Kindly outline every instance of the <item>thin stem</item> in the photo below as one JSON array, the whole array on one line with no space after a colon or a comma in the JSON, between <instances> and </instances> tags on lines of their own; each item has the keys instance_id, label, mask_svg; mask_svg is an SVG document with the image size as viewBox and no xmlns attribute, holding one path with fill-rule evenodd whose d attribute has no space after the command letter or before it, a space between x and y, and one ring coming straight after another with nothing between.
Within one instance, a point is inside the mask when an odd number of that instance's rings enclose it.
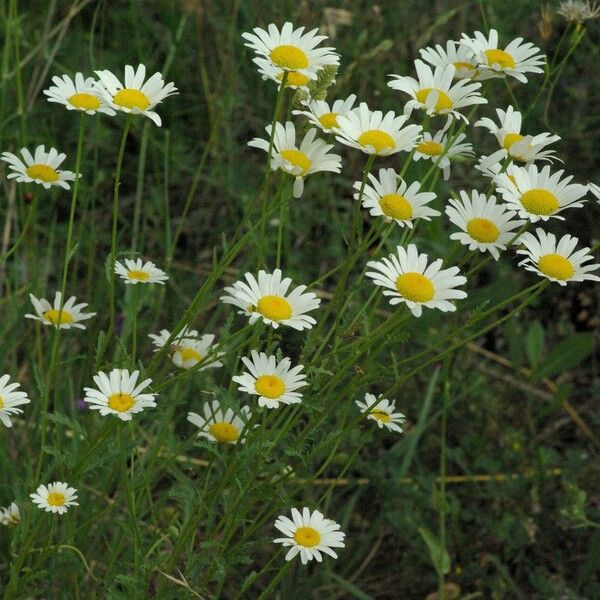
<instances>
[{"instance_id":1,"label":"thin stem","mask_svg":"<svg viewBox=\"0 0 600 600\"><path fill-rule=\"evenodd\" d=\"M17 239L11 248L4 253L0 258L0 263L4 262L7 259L15 252L25 238L26 235L36 214L39 194L39 186L35 186L33 199L21 232Z\"/></svg>"}]
</instances>

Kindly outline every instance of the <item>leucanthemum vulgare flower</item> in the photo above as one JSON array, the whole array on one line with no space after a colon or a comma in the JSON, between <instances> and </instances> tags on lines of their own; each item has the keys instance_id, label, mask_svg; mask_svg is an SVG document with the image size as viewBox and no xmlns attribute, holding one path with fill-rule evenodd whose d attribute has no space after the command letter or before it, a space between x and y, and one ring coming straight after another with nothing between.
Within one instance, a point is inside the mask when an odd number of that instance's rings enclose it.
<instances>
[{"instance_id":1,"label":"leucanthemum vulgare flower","mask_svg":"<svg viewBox=\"0 0 600 600\"><path fill-rule=\"evenodd\" d=\"M455 288L466 283L466 278L458 275L459 271L458 267L442 269L443 259L437 259L428 265L428 256L424 254L419 254L414 244L409 244L406 249L398 245L396 254L392 254L380 261L369 261L366 266L375 270L366 272L367 277L371 278L376 285L386 288L382 294L390 297L389 301L392 306L404 302L416 318L421 316L423 307L439 309L444 312L455 311L456 307L449 300L463 299L467 296L466 292Z\"/></svg>"},{"instance_id":2,"label":"leucanthemum vulgare flower","mask_svg":"<svg viewBox=\"0 0 600 600\"><path fill-rule=\"evenodd\" d=\"M70 189L69 181L75 181L76 174L70 171L60 170L59 167L67 156L63 153L59 153L55 148L51 148L46 152L44 144L36 147L33 156L27 148L22 148L20 152L23 160L13 153L4 152L0 155L0 159L9 164L11 172L7 175L7 179L14 179L20 183L37 183L48 189L53 186Z\"/></svg>"},{"instance_id":3,"label":"leucanthemum vulgare flower","mask_svg":"<svg viewBox=\"0 0 600 600\"><path fill-rule=\"evenodd\" d=\"M275 356L252 350L250 359L243 356L242 360L249 372L233 377L233 381L239 384L238 390L249 394L259 396L258 403L259 407L276 408L283 404L296 404L301 402L302 394L296 390L307 385L306 375L301 373L304 368L302 364L291 368L291 360L287 357L278 362Z\"/></svg>"},{"instance_id":4,"label":"leucanthemum vulgare flower","mask_svg":"<svg viewBox=\"0 0 600 600\"><path fill-rule=\"evenodd\" d=\"M316 323L315 319L306 313L319 307L320 299L312 292L305 292L306 286L302 285L287 293L292 282L290 278L282 278L282 270L276 269L271 275L262 270L258 272L258 280L250 273L245 274L246 281L238 281L223 290L229 295L222 296L220 300L228 304L232 304L241 308L239 312L248 316L251 325L261 318L265 324L276 328L280 325L286 325L298 330L309 329Z\"/></svg>"},{"instance_id":5,"label":"leucanthemum vulgare flower","mask_svg":"<svg viewBox=\"0 0 600 600\"><path fill-rule=\"evenodd\" d=\"M73 79L66 74L61 77L55 76L51 79L54 85L42 92L48 97L48 101L64 105L69 110L74 110L92 115L98 112L110 115L114 115L115 111L107 105L98 90L92 77L84 78L83 74L78 72Z\"/></svg>"},{"instance_id":6,"label":"leucanthemum vulgare flower","mask_svg":"<svg viewBox=\"0 0 600 600\"><path fill-rule=\"evenodd\" d=\"M17 382L10 383L10 376L6 374L0 377L0 421L7 427L11 427L12 423L10 417L11 414L16 415L24 412L23 410L16 407L30 403L30 400L25 392L19 390L20 384Z\"/></svg>"},{"instance_id":7,"label":"leucanthemum vulgare flower","mask_svg":"<svg viewBox=\"0 0 600 600\"><path fill-rule=\"evenodd\" d=\"M129 259L125 259L123 263L116 261L114 271L126 284L153 283L164 284L169 278L164 271L156 267L154 263L150 261L143 262L139 257L135 260Z\"/></svg>"},{"instance_id":8,"label":"leucanthemum vulgare flower","mask_svg":"<svg viewBox=\"0 0 600 600\"><path fill-rule=\"evenodd\" d=\"M563 169L552 174L548 165L540 170L533 164L526 167L513 167L509 173L499 173L494 179L498 191L510 208L517 209L520 216L534 222L551 218L564 219L559 213L568 208L574 208L584 206L580 200L587 192L587 186L576 184L570 184L572 176L562 178Z\"/></svg>"},{"instance_id":9,"label":"leucanthemum vulgare flower","mask_svg":"<svg viewBox=\"0 0 600 600\"><path fill-rule=\"evenodd\" d=\"M75 304L76 299L73 295L65 302L61 310L62 296L58 290L55 294L53 306L48 300L42 298L38 299L33 294L29 294L30 299L36 313L36 315L26 313L24 317L40 321L45 325L51 325L66 329L74 328L85 329L85 326L80 322L94 317L97 313L93 312L87 313L81 312L89 305L86 303Z\"/></svg>"},{"instance_id":10,"label":"leucanthemum vulgare flower","mask_svg":"<svg viewBox=\"0 0 600 600\"><path fill-rule=\"evenodd\" d=\"M134 114L139 114L150 118L157 126L161 126L161 118L153 109L167 97L179 93L173 82L165 83L161 73L157 72L146 80L146 67L142 63L135 70L130 64L124 67L124 84L109 70L95 71L99 79L96 85L107 105L118 111Z\"/></svg>"},{"instance_id":11,"label":"leucanthemum vulgare flower","mask_svg":"<svg viewBox=\"0 0 600 600\"><path fill-rule=\"evenodd\" d=\"M179 368L190 369L194 367L205 360L206 356L210 354L216 357L223 355L223 352L214 352L213 345L216 336L210 334L206 334L199 337L197 330L189 330L186 326L170 343L169 354L173 363ZM170 331L163 329L159 335L153 334L149 334L155 348L155 352L158 352L166 343L170 336ZM222 362L215 360L211 357L205 366L198 369L200 371L209 368L218 368L223 366Z\"/></svg>"},{"instance_id":12,"label":"leucanthemum vulgare flower","mask_svg":"<svg viewBox=\"0 0 600 600\"><path fill-rule=\"evenodd\" d=\"M343 144L358 149L367 154L375 154L379 156L388 156L403 151L411 151L420 136L421 126L415 125L404 126L407 120L406 115L397 116L392 110L384 114L380 111L371 111L364 102L343 116L338 116L338 126L336 139Z\"/></svg>"},{"instance_id":13,"label":"leucanthemum vulgare flower","mask_svg":"<svg viewBox=\"0 0 600 600\"><path fill-rule=\"evenodd\" d=\"M586 247L575 251L579 239L570 235L564 235L558 242L554 234L545 232L540 228L536 228L535 235L526 231L520 238L520 242L525 248L516 252L527 257L518 264L526 269L561 285L565 286L567 282L588 280L595 281L600 281L600 277L590 272L600 269L600 264L588 264L595 259L590 253L590 248Z\"/></svg>"},{"instance_id":14,"label":"leucanthemum vulgare flower","mask_svg":"<svg viewBox=\"0 0 600 600\"><path fill-rule=\"evenodd\" d=\"M512 176L511 170L519 166L511 162L506 165L504 164L507 159L507 153L504 149L500 149L489 155L484 155L480 156L476 165L475 164L475 169L481 172L487 178L493 179L504 170L507 175Z\"/></svg>"},{"instance_id":15,"label":"leucanthemum vulgare flower","mask_svg":"<svg viewBox=\"0 0 600 600\"><path fill-rule=\"evenodd\" d=\"M307 116L310 122L326 133L330 133L336 131L339 127L337 119L339 115L343 116L347 115L352 109L357 96L352 94L344 100L339 99L334 101L332 105L322 100L312 100L306 106L306 110L294 110L292 114L297 115L303 115Z\"/></svg>"},{"instance_id":16,"label":"leucanthemum vulgare flower","mask_svg":"<svg viewBox=\"0 0 600 600\"><path fill-rule=\"evenodd\" d=\"M439 216L440 212L426 205L437 197L433 192L420 192L420 183L414 182L409 185L391 168L387 169L380 169L378 177L370 173L368 177L369 183L365 184L362 203L363 208L369 209L372 216L383 216L388 223L394 220L398 225L412 228L414 220L419 219L429 220L433 217ZM361 181L356 181L353 188L358 191L353 195L356 201L360 196Z\"/></svg>"},{"instance_id":17,"label":"leucanthemum vulgare flower","mask_svg":"<svg viewBox=\"0 0 600 600\"><path fill-rule=\"evenodd\" d=\"M462 231L450 234L450 238L468 246L470 250L489 251L496 261L499 257L499 250L505 250L506 246L515 235L515 231L526 222L521 220L511 220L516 216L516 212L507 209L506 205L498 204L494 195L487 197L474 189L470 195L465 191L460 190L460 200L451 199L445 211L452 223L459 227Z\"/></svg>"},{"instance_id":18,"label":"leucanthemum vulgare flower","mask_svg":"<svg viewBox=\"0 0 600 600\"><path fill-rule=\"evenodd\" d=\"M545 132L534 136L521 134L522 120L522 114L509 105L506 110L496 109L499 121L499 125L489 118L485 117L476 122L475 126L485 127L495 136L500 146L512 159L526 163L531 163L537 161L552 161L557 159L553 150L544 150L544 148L560 140L560 136Z\"/></svg>"},{"instance_id":19,"label":"leucanthemum vulgare flower","mask_svg":"<svg viewBox=\"0 0 600 600\"><path fill-rule=\"evenodd\" d=\"M588 182L588 189L596 198L600 203L600 187L599 185Z\"/></svg>"},{"instance_id":20,"label":"leucanthemum vulgare flower","mask_svg":"<svg viewBox=\"0 0 600 600\"><path fill-rule=\"evenodd\" d=\"M20 512L18 506L14 501L7 507L0 507L0 525L7 526L13 526L19 523L20 519Z\"/></svg>"},{"instance_id":21,"label":"leucanthemum vulgare flower","mask_svg":"<svg viewBox=\"0 0 600 600\"><path fill-rule=\"evenodd\" d=\"M40 509L44 509L47 512L62 514L66 513L69 507L78 505L79 503L75 501L78 498L76 489L68 486L68 484L63 482L56 481L47 485L40 485L37 489L35 493L29 494L32 500Z\"/></svg>"},{"instance_id":22,"label":"leucanthemum vulgare flower","mask_svg":"<svg viewBox=\"0 0 600 600\"><path fill-rule=\"evenodd\" d=\"M364 402L357 400L355 403L363 413L366 413L367 418L375 421L380 429L384 427L391 431L395 431L400 433L403 431L402 426L405 422L405 418L404 414L395 411L395 401L390 401L380 396L379 400L374 394L366 393Z\"/></svg>"},{"instance_id":23,"label":"leucanthemum vulgare flower","mask_svg":"<svg viewBox=\"0 0 600 600\"><path fill-rule=\"evenodd\" d=\"M460 43L473 52L478 68L477 80L483 80L496 77L510 76L524 83L528 82L525 73L543 73L542 65L545 61L545 56L537 53L541 51L530 42L522 43L524 38L517 38L512 41L503 49L499 48L498 33L495 29L491 29L487 37L479 31L475 32L473 37L463 34Z\"/></svg>"},{"instance_id":24,"label":"leucanthemum vulgare flower","mask_svg":"<svg viewBox=\"0 0 600 600\"><path fill-rule=\"evenodd\" d=\"M250 419L251 412L248 406L241 407L238 414L230 408L222 410L219 402L215 400L210 403L205 403L203 409L204 417L194 412L188 412L187 420L199 428L197 435L210 441L225 444L231 444L244 443L246 433L244 430Z\"/></svg>"},{"instance_id":25,"label":"leucanthemum vulgare flower","mask_svg":"<svg viewBox=\"0 0 600 600\"><path fill-rule=\"evenodd\" d=\"M423 109L429 116L445 115L462 119L468 122L467 118L458 111L463 108L477 104L483 104L488 102L477 92L482 84L463 79L454 82L456 68L450 64L443 67L436 67L434 71L430 66L418 59L414 61L418 79L408 76L390 75L393 79L387 83L390 88L401 91L412 97L406 104L403 111L409 116L414 109Z\"/></svg>"},{"instance_id":26,"label":"leucanthemum vulgare flower","mask_svg":"<svg viewBox=\"0 0 600 600\"><path fill-rule=\"evenodd\" d=\"M90 409L99 411L103 417L112 414L124 421L131 420L133 414L141 412L146 408L156 407L155 397L157 393L142 393L151 383L152 379L146 379L138 384L140 371L136 370L131 373L125 369L113 369L108 374L100 372L92 378L98 388L83 388L86 394L83 401L90 404Z\"/></svg>"},{"instance_id":27,"label":"leucanthemum vulgare flower","mask_svg":"<svg viewBox=\"0 0 600 600\"><path fill-rule=\"evenodd\" d=\"M474 156L472 145L469 143L462 143L467 137L463 132L455 136L449 136L445 130L441 130L432 135L428 132L424 132L422 139L417 145L413 158L416 162L421 159L430 160L441 169L445 180L449 179L450 173L451 159Z\"/></svg>"},{"instance_id":28,"label":"leucanthemum vulgare flower","mask_svg":"<svg viewBox=\"0 0 600 600\"><path fill-rule=\"evenodd\" d=\"M307 132L299 147L296 144L296 132L294 124L289 121L284 125L278 122L276 125L271 158L271 170L280 169L295 177L293 193L295 198L301 197L304 187L304 177L319 172L330 172L339 173L341 169L341 156L329 153L333 146L316 137L317 130L312 128ZM249 146L258 148L268 152L272 126L268 125L265 129L267 133L267 139L255 138L248 143Z\"/></svg>"},{"instance_id":29,"label":"leucanthemum vulgare flower","mask_svg":"<svg viewBox=\"0 0 600 600\"><path fill-rule=\"evenodd\" d=\"M579 0L564 0L559 6L555 12L563 17L568 21L580 24L587 20L590 20L600 18L600 8L596 2L592 2Z\"/></svg>"},{"instance_id":30,"label":"leucanthemum vulgare flower","mask_svg":"<svg viewBox=\"0 0 600 600\"><path fill-rule=\"evenodd\" d=\"M454 79L473 79L477 74L477 64L474 58L473 52L468 48L455 41L450 40L446 42L446 49L438 44L434 46L419 50L422 59L435 68L444 68L449 65L455 66L455 71L453 75Z\"/></svg>"},{"instance_id":31,"label":"leucanthemum vulgare flower","mask_svg":"<svg viewBox=\"0 0 600 600\"><path fill-rule=\"evenodd\" d=\"M302 564L306 564L311 560L315 559L322 563L322 553L337 559L337 555L333 548L341 548L345 547L344 539L346 534L340 531L340 525L329 519L324 518L323 514L317 510L312 512L305 506L301 512L295 508L291 509L291 519L283 515L278 517L274 525L285 537L274 539L274 543L280 543L285 547L290 548L284 559L289 561L299 554Z\"/></svg>"}]
</instances>

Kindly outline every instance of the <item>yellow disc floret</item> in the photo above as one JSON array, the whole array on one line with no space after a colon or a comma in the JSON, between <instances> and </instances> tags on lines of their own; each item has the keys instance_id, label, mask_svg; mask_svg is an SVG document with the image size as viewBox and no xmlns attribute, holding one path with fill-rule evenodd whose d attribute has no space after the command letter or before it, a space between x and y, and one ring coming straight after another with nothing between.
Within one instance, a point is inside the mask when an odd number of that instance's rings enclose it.
<instances>
[{"instance_id":1,"label":"yellow disc floret","mask_svg":"<svg viewBox=\"0 0 600 600\"><path fill-rule=\"evenodd\" d=\"M522 205L529 213L537 215L551 215L561 206L556 196L546 189L531 189L523 194L520 200Z\"/></svg>"},{"instance_id":2,"label":"yellow disc floret","mask_svg":"<svg viewBox=\"0 0 600 600\"><path fill-rule=\"evenodd\" d=\"M141 281L146 281L150 278L150 274L148 272L139 270L129 270L127 273L127 277L134 280Z\"/></svg>"},{"instance_id":3,"label":"yellow disc floret","mask_svg":"<svg viewBox=\"0 0 600 600\"><path fill-rule=\"evenodd\" d=\"M409 272L401 275L396 279L396 289L401 295L409 301L423 303L432 300L435 294L435 288L429 279L421 273L413 272Z\"/></svg>"},{"instance_id":4,"label":"yellow disc floret","mask_svg":"<svg viewBox=\"0 0 600 600\"><path fill-rule=\"evenodd\" d=\"M265 317L273 321L281 321L291 318L293 313L292 308L288 301L284 298L274 295L266 295L259 300L256 306L256 310Z\"/></svg>"},{"instance_id":5,"label":"yellow disc floret","mask_svg":"<svg viewBox=\"0 0 600 600\"><path fill-rule=\"evenodd\" d=\"M51 309L44 312L42 317L54 325L69 324L74 321L73 316L69 312L64 310L60 311L56 309Z\"/></svg>"},{"instance_id":6,"label":"yellow disc floret","mask_svg":"<svg viewBox=\"0 0 600 600\"><path fill-rule=\"evenodd\" d=\"M192 360L199 364L203 359L202 355L195 348L191 347L182 347L180 350L181 360L185 363L188 361Z\"/></svg>"},{"instance_id":7,"label":"yellow disc floret","mask_svg":"<svg viewBox=\"0 0 600 600\"><path fill-rule=\"evenodd\" d=\"M209 433L220 443L231 443L238 440L240 433L234 425L228 422L222 421L211 424L209 428Z\"/></svg>"},{"instance_id":8,"label":"yellow disc floret","mask_svg":"<svg viewBox=\"0 0 600 600\"><path fill-rule=\"evenodd\" d=\"M418 144L416 149L418 152L432 156L437 156L441 155L443 151L443 147L441 143L429 140L430 141L423 141Z\"/></svg>"},{"instance_id":9,"label":"yellow disc floret","mask_svg":"<svg viewBox=\"0 0 600 600\"><path fill-rule=\"evenodd\" d=\"M436 112L439 112L443 110L450 110L453 106L453 102L446 92L440 89L436 88L424 88L416 92L416 97L417 101L423 104L426 104L427 99L432 92L437 92L438 96L434 107Z\"/></svg>"},{"instance_id":10,"label":"yellow disc floret","mask_svg":"<svg viewBox=\"0 0 600 600\"><path fill-rule=\"evenodd\" d=\"M566 258L560 255L551 253L541 256L538 261L538 269L545 275L552 278L564 281L570 279L574 273L574 268L572 263Z\"/></svg>"},{"instance_id":11,"label":"yellow disc floret","mask_svg":"<svg viewBox=\"0 0 600 600\"><path fill-rule=\"evenodd\" d=\"M311 166L311 162L309 158L302 152L298 150L294 149L288 149L280 151L281 157L285 159L289 163L295 167L300 168L303 174L309 170Z\"/></svg>"},{"instance_id":12,"label":"yellow disc floret","mask_svg":"<svg viewBox=\"0 0 600 600\"><path fill-rule=\"evenodd\" d=\"M516 67L516 63L514 59L510 54L503 50L497 49L489 49L484 52L488 60L488 64L492 65L495 64L499 65L503 69L513 69Z\"/></svg>"},{"instance_id":13,"label":"yellow disc floret","mask_svg":"<svg viewBox=\"0 0 600 600\"><path fill-rule=\"evenodd\" d=\"M131 110L132 109L146 110L150 104L150 100L144 93L139 90L131 88L126 88L119 91L114 95L113 100L114 104Z\"/></svg>"},{"instance_id":14,"label":"yellow disc floret","mask_svg":"<svg viewBox=\"0 0 600 600\"><path fill-rule=\"evenodd\" d=\"M68 99L69 103L74 107L81 110L96 110L101 107L101 102L98 97L92 94L86 93L77 93L72 95Z\"/></svg>"},{"instance_id":15,"label":"yellow disc floret","mask_svg":"<svg viewBox=\"0 0 600 600\"><path fill-rule=\"evenodd\" d=\"M276 65L284 69L294 70L307 68L309 65L309 61L307 56L303 50L293 45L279 45L270 52L271 61Z\"/></svg>"},{"instance_id":16,"label":"yellow disc floret","mask_svg":"<svg viewBox=\"0 0 600 600\"><path fill-rule=\"evenodd\" d=\"M377 420L383 423L386 423L390 421L390 415L387 413L383 411L375 409L376 410L371 411L369 414Z\"/></svg>"},{"instance_id":17,"label":"yellow disc floret","mask_svg":"<svg viewBox=\"0 0 600 600\"><path fill-rule=\"evenodd\" d=\"M65 497L63 493L57 492L49 492L47 499L47 503L52 506L65 506Z\"/></svg>"},{"instance_id":18,"label":"yellow disc floret","mask_svg":"<svg viewBox=\"0 0 600 600\"><path fill-rule=\"evenodd\" d=\"M523 135L516 133L507 133L504 137L503 144L503 148L510 151L511 146L525 138Z\"/></svg>"},{"instance_id":19,"label":"yellow disc floret","mask_svg":"<svg viewBox=\"0 0 600 600\"><path fill-rule=\"evenodd\" d=\"M108 407L118 412L126 412L134 406L135 402L134 398L130 394L119 392L111 395L108 399Z\"/></svg>"},{"instance_id":20,"label":"yellow disc floret","mask_svg":"<svg viewBox=\"0 0 600 600\"><path fill-rule=\"evenodd\" d=\"M402 195L395 193L391 194L387 194L381 197L379 201L380 207L383 213L389 217L398 220L408 220L412 218L413 214L412 205Z\"/></svg>"},{"instance_id":21,"label":"yellow disc floret","mask_svg":"<svg viewBox=\"0 0 600 600\"><path fill-rule=\"evenodd\" d=\"M289 71L288 76L286 82L286 86L294 86L299 87L306 86L310 82L310 78L305 74L294 71ZM276 76L276 77L280 82L283 78L283 71Z\"/></svg>"},{"instance_id":22,"label":"yellow disc floret","mask_svg":"<svg viewBox=\"0 0 600 600\"><path fill-rule=\"evenodd\" d=\"M381 153L382 150L395 148L395 142L390 134L382 130L367 130L360 135L357 141L362 147L372 146L375 150L376 153Z\"/></svg>"},{"instance_id":23,"label":"yellow disc floret","mask_svg":"<svg viewBox=\"0 0 600 600\"><path fill-rule=\"evenodd\" d=\"M500 235L500 231L494 222L488 219L482 218L472 218L467 225L467 231L472 238L478 242L483 243L492 243L496 241Z\"/></svg>"},{"instance_id":24,"label":"yellow disc floret","mask_svg":"<svg viewBox=\"0 0 600 600\"><path fill-rule=\"evenodd\" d=\"M322 126L326 129L330 129L337 128L338 124L337 119L338 113L334 112L328 112L330 113L325 113L318 118Z\"/></svg>"},{"instance_id":25,"label":"yellow disc floret","mask_svg":"<svg viewBox=\"0 0 600 600\"><path fill-rule=\"evenodd\" d=\"M53 168L48 165L42 164L34 164L29 166L26 170L26 174L33 179L38 179L48 183L56 182L59 178L59 173Z\"/></svg>"},{"instance_id":26,"label":"yellow disc floret","mask_svg":"<svg viewBox=\"0 0 600 600\"><path fill-rule=\"evenodd\" d=\"M265 397L272 399L278 398L285 392L285 385L283 381L280 377L273 375L261 375L256 379L255 386L256 392Z\"/></svg>"},{"instance_id":27,"label":"yellow disc floret","mask_svg":"<svg viewBox=\"0 0 600 600\"><path fill-rule=\"evenodd\" d=\"M310 548L316 546L320 543L321 537L320 533L315 529L311 527L299 527L294 534L294 539L299 545Z\"/></svg>"}]
</instances>

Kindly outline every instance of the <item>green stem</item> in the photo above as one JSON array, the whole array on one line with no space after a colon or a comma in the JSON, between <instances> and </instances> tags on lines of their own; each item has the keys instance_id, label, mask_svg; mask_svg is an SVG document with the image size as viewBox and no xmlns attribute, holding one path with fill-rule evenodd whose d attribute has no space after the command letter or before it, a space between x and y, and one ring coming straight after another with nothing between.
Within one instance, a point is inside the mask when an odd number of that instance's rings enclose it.
<instances>
[{"instance_id":1,"label":"green stem","mask_svg":"<svg viewBox=\"0 0 600 600\"><path fill-rule=\"evenodd\" d=\"M370 154L368 158L364 169L357 201L355 202L353 214L353 222L350 243L348 247L348 254L350 254L356 244L360 244L362 241L362 230L361 209L362 202L367 179L377 154Z\"/></svg>"},{"instance_id":2,"label":"green stem","mask_svg":"<svg viewBox=\"0 0 600 600\"><path fill-rule=\"evenodd\" d=\"M11 248L4 253L0 258L0 263L4 262L7 259L15 252L25 238L26 235L36 214L39 194L39 186L36 186L31 205L21 232L17 239Z\"/></svg>"}]
</instances>

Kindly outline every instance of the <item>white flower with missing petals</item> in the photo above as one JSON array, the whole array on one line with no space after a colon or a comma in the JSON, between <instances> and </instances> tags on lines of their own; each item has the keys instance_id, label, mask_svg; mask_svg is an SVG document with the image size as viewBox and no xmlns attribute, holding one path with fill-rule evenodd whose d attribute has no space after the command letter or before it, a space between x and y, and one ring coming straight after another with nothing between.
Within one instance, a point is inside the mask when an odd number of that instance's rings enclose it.
<instances>
[{"instance_id":1,"label":"white flower with missing petals","mask_svg":"<svg viewBox=\"0 0 600 600\"><path fill-rule=\"evenodd\" d=\"M67 329L74 328L85 329L85 326L80 322L94 317L97 313L93 312L89 313L85 313L81 311L89 305L86 303L75 304L76 300L74 296L70 297L61 308L62 300L61 292L57 291L55 294L53 306L48 300L42 298L38 299L32 294L28 294L35 310L36 314L25 314L26 318L32 319L40 321L45 325L57 326L62 329Z\"/></svg>"},{"instance_id":2,"label":"white flower with missing petals","mask_svg":"<svg viewBox=\"0 0 600 600\"><path fill-rule=\"evenodd\" d=\"M10 376L6 374L0 377L0 421L7 427L12 427L10 415L22 414L23 410L17 407L31 402L24 391L19 390L20 386L19 382L14 382L10 383Z\"/></svg>"},{"instance_id":3,"label":"white flower with missing petals","mask_svg":"<svg viewBox=\"0 0 600 600\"><path fill-rule=\"evenodd\" d=\"M380 429L384 427L392 431L400 433L403 431L402 426L405 421L405 416L401 413L395 413L395 401L390 401L379 396L379 400L374 394L366 393L364 402L356 400L355 403L363 413L366 413L367 418L375 421Z\"/></svg>"},{"instance_id":4,"label":"white flower with missing petals","mask_svg":"<svg viewBox=\"0 0 600 600\"><path fill-rule=\"evenodd\" d=\"M66 74L61 77L55 76L51 79L54 85L42 92L48 97L48 101L64 105L69 110L74 110L92 115L98 112L110 115L115 115L115 111L107 105L98 90L92 77L84 78L82 73L77 72L73 80Z\"/></svg>"},{"instance_id":5,"label":"white flower with missing petals","mask_svg":"<svg viewBox=\"0 0 600 600\"><path fill-rule=\"evenodd\" d=\"M7 507L0 507L0 525L8 526L9 527L14 526L19 523L20 519L20 512L18 506L14 501Z\"/></svg>"},{"instance_id":6,"label":"white flower with missing petals","mask_svg":"<svg viewBox=\"0 0 600 600\"><path fill-rule=\"evenodd\" d=\"M465 134L461 133L456 136L449 136L444 130L440 130L432 136L429 132L424 132L422 140L418 144L414 153L413 160L417 161L422 159L428 160L437 165L437 168L441 169L445 180L449 179L450 173L451 159L461 158L474 156L472 145L469 143L462 143L466 138Z\"/></svg>"},{"instance_id":7,"label":"white flower with missing petals","mask_svg":"<svg viewBox=\"0 0 600 600\"><path fill-rule=\"evenodd\" d=\"M326 133L330 133L336 131L339 127L337 119L340 115L343 116L347 115L352 109L357 96L352 94L344 100L336 99L332 105L322 100L312 100L306 106L306 110L294 110L292 114L307 116L310 122Z\"/></svg>"},{"instance_id":8,"label":"white flower with missing petals","mask_svg":"<svg viewBox=\"0 0 600 600\"><path fill-rule=\"evenodd\" d=\"M215 352L213 347L215 336L211 334L206 334L199 337L197 331L185 328L170 342L170 356L172 361L176 366L188 370L203 362L207 363L198 369L199 372L209 368L218 368L223 366L223 363L214 359L224 354L223 352ZM155 352L158 352L167 342L171 334L168 330L162 329L159 335L153 334L149 334L155 348ZM205 359L210 353L211 357L206 362Z\"/></svg>"},{"instance_id":9,"label":"white flower with missing petals","mask_svg":"<svg viewBox=\"0 0 600 600\"><path fill-rule=\"evenodd\" d=\"M188 412L187 420L199 428L197 435L210 441L223 444L236 444L245 442L245 429L251 417L251 413L249 407L245 406L239 410L239 414L235 412L230 408L223 410L219 402L215 400L210 403L205 403L203 409L204 417L194 412Z\"/></svg>"}]
</instances>

